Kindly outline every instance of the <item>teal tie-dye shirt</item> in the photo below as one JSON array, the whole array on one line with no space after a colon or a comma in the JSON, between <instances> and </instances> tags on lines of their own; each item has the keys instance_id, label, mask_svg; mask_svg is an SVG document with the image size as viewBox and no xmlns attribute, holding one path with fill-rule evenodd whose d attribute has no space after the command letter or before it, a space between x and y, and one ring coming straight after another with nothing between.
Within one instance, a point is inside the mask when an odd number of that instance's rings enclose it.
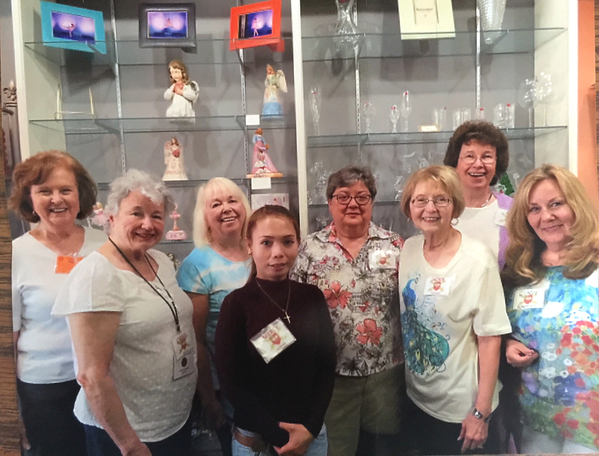
<instances>
[{"instance_id":1,"label":"teal tie-dye shirt","mask_svg":"<svg viewBox=\"0 0 599 456\"><path fill-rule=\"evenodd\" d=\"M507 294L508 313L514 332L513 336L540 354L539 359L522 371L523 383L520 396L525 422L540 432L551 437L561 436L588 447L599 447L599 295L598 284L599 278L597 270L586 279L573 280L563 277L563 267L550 267L542 283L519 288ZM530 303L534 295L539 300L538 306ZM539 289L545 290L543 294L535 295Z\"/></svg>"}]
</instances>

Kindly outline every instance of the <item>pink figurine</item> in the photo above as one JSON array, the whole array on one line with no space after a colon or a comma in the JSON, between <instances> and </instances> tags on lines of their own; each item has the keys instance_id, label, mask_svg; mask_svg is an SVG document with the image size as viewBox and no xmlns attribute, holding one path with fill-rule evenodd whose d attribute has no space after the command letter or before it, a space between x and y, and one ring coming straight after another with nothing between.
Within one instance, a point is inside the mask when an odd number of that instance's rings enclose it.
<instances>
[{"instance_id":1,"label":"pink figurine","mask_svg":"<svg viewBox=\"0 0 599 456\"><path fill-rule=\"evenodd\" d=\"M269 145L264 140L262 136L263 130L259 127L255 133L253 140L254 146L253 150L252 163L253 163L251 173L247 175L248 178L263 177L282 177L282 175L276 168L272 162L268 153Z\"/></svg>"},{"instance_id":2,"label":"pink figurine","mask_svg":"<svg viewBox=\"0 0 599 456\"><path fill-rule=\"evenodd\" d=\"M173 229L166 233L166 240L176 241L187 240L187 234L181 229L177 226L177 221L181 216L177 211L177 205L175 205L175 208L169 216L173 221Z\"/></svg>"},{"instance_id":3,"label":"pink figurine","mask_svg":"<svg viewBox=\"0 0 599 456\"><path fill-rule=\"evenodd\" d=\"M109 225L109 221L108 217L104 214L103 203L97 202L93 207L93 211L94 215L91 219L91 224L95 226L101 227L105 233L108 233Z\"/></svg>"}]
</instances>

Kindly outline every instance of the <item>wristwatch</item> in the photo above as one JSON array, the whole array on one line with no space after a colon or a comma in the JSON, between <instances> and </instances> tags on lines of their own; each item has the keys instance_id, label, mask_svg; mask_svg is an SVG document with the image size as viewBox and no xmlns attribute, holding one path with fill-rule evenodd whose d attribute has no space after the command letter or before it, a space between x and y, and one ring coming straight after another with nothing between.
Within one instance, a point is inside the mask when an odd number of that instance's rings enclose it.
<instances>
[{"instance_id":1,"label":"wristwatch","mask_svg":"<svg viewBox=\"0 0 599 456\"><path fill-rule=\"evenodd\" d=\"M488 423L491 417L491 414L485 418L483 414L475 407L474 407L472 413L475 418L479 420L483 420L486 423Z\"/></svg>"}]
</instances>

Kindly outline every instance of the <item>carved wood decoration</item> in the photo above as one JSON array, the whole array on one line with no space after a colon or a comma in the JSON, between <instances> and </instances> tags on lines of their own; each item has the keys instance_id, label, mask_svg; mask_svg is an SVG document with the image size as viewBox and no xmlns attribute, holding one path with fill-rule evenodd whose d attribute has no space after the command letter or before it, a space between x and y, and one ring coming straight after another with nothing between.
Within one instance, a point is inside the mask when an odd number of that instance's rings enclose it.
<instances>
[{"instance_id":1,"label":"carved wood decoration","mask_svg":"<svg viewBox=\"0 0 599 456\"><path fill-rule=\"evenodd\" d=\"M4 166L4 140L0 148L0 456L20 456L20 437L18 421L18 411L16 397L16 381L13 345L12 313L11 296L11 255L12 249L10 229L8 221Z\"/></svg>"}]
</instances>

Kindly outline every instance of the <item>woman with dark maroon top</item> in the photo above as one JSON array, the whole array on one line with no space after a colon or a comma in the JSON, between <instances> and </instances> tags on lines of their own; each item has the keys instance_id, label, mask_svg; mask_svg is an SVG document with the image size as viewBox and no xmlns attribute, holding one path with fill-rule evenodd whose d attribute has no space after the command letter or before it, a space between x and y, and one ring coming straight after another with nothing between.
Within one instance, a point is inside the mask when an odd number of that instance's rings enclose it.
<instances>
[{"instance_id":1,"label":"woman with dark maroon top","mask_svg":"<svg viewBox=\"0 0 599 456\"><path fill-rule=\"evenodd\" d=\"M318 287L289 280L288 273L297 256L300 238L299 227L288 210L280 206L266 206L254 212L248 223L247 232L248 248L253 259L252 272L246 285L227 296L223 302L216 330L216 365L223 390L235 408L234 421L233 456L254 456L256 452L265 452L270 445L281 455L327 456L327 443L324 416L331 397L334 383L335 353L334 334L325 298Z\"/></svg>"}]
</instances>

